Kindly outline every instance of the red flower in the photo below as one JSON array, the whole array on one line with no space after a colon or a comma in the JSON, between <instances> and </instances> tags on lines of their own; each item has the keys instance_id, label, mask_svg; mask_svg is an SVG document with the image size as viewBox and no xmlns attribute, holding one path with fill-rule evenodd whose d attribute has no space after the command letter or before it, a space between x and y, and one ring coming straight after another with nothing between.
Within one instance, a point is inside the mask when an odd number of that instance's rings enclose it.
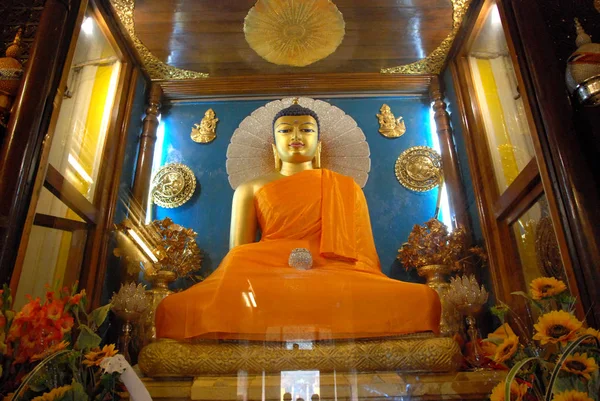
<instances>
[{"instance_id":1,"label":"red flower","mask_svg":"<svg viewBox=\"0 0 600 401\"><path fill-rule=\"evenodd\" d=\"M82 298L86 295L85 289L79 293L73 296L69 299L69 304L74 305L76 305L80 303Z\"/></svg>"},{"instance_id":2,"label":"red flower","mask_svg":"<svg viewBox=\"0 0 600 401\"><path fill-rule=\"evenodd\" d=\"M60 301L58 300L54 300L47 306L46 315L51 320L55 321L61 317L63 313L64 308L64 304Z\"/></svg>"},{"instance_id":3,"label":"red flower","mask_svg":"<svg viewBox=\"0 0 600 401\"><path fill-rule=\"evenodd\" d=\"M33 301L30 297L30 301L22 308L20 312L18 312L15 319L23 319L29 321L33 319L42 309L39 298L34 299Z\"/></svg>"},{"instance_id":4,"label":"red flower","mask_svg":"<svg viewBox=\"0 0 600 401\"><path fill-rule=\"evenodd\" d=\"M61 332L61 340L64 335L65 334L71 330L74 324L74 320L73 317L68 314L63 314L62 317L54 322L54 327Z\"/></svg>"},{"instance_id":5,"label":"red flower","mask_svg":"<svg viewBox=\"0 0 600 401\"><path fill-rule=\"evenodd\" d=\"M6 324L6 318L4 314L0 310L0 330L3 330Z\"/></svg>"}]
</instances>

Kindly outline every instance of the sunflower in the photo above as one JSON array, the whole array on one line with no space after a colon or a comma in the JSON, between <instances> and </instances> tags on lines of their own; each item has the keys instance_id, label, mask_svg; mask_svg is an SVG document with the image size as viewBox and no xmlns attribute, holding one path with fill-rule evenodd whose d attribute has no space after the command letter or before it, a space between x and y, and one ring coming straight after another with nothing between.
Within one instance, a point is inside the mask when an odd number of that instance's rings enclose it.
<instances>
[{"instance_id":1,"label":"sunflower","mask_svg":"<svg viewBox=\"0 0 600 401\"><path fill-rule=\"evenodd\" d=\"M528 386L524 383L520 384L513 380L510 387L510 392L511 396L510 401L521 401L526 394L528 390ZM506 381L503 381L494 387L490 396L490 401L505 401L505 389Z\"/></svg>"},{"instance_id":2,"label":"sunflower","mask_svg":"<svg viewBox=\"0 0 600 401\"><path fill-rule=\"evenodd\" d=\"M565 291L567 288L564 282L557 279L553 277L541 277L536 279L535 279L530 283L530 287L533 299L539 300L552 297L561 293Z\"/></svg>"},{"instance_id":3,"label":"sunflower","mask_svg":"<svg viewBox=\"0 0 600 401\"><path fill-rule=\"evenodd\" d=\"M52 401L57 400L64 397L64 396L72 387L71 385L67 385L61 387L55 388L50 391L45 393L40 396L33 398L32 401Z\"/></svg>"},{"instance_id":4,"label":"sunflower","mask_svg":"<svg viewBox=\"0 0 600 401\"><path fill-rule=\"evenodd\" d=\"M600 341L600 331L592 328L583 328L579 331L578 336L590 335L594 337L599 343ZM589 339L583 341L583 344L587 344L596 345L596 341L593 339L589 338Z\"/></svg>"},{"instance_id":5,"label":"sunflower","mask_svg":"<svg viewBox=\"0 0 600 401\"><path fill-rule=\"evenodd\" d=\"M593 399L589 397L587 393L575 390L566 391L561 393L555 394L552 401L593 401Z\"/></svg>"},{"instance_id":6,"label":"sunflower","mask_svg":"<svg viewBox=\"0 0 600 401\"><path fill-rule=\"evenodd\" d=\"M594 359L588 357L587 353L579 354L581 353L576 353L566 358L561 368L564 371L577 375L582 376L588 380L592 379L590 373L592 373L598 369L598 367Z\"/></svg>"},{"instance_id":7,"label":"sunflower","mask_svg":"<svg viewBox=\"0 0 600 401\"><path fill-rule=\"evenodd\" d=\"M582 322L578 320L570 313L563 311L552 311L539 317L538 322L534 325L535 333L532 339L540 341L542 345L550 343L554 344L559 343L564 344L577 338L577 332L582 326Z\"/></svg>"},{"instance_id":8,"label":"sunflower","mask_svg":"<svg viewBox=\"0 0 600 401\"><path fill-rule=\"evenodd\" d=\"M104 358L111 357L117 354L119 352L115 348L115 344L108 344L110 345L105 345L102 349L98 348L92 350L85 355L84 358L83 364L89 367L96 366L100 366L100 364Z\"/></svg>"},{"instance_id":9,"label":"sunflower","mask_svg":"<svg viewBox=\"0 0 600 401\"><path fill-rule=\"evenodd\" d=\"M519 343L519 339L516 335L511 335L504 340L497 348L493 360L497 363L503 363L509 359L515 354L518 349Z\"/></svg>"},{"instance_id":10,"label":"sunflower","mask_svg":"<svg viewBox=\"0 0 600 401\"><path fill-rule=\"evenodd\" d=\"M59 351L63 350L67 348L69 344L69 342L65 341L61 341L61 342L54 345L46 349L42 352L38 354L33 355L30 359L32 362L35 361L44 359L49 356Z\"/></svg>"}]
</instances>

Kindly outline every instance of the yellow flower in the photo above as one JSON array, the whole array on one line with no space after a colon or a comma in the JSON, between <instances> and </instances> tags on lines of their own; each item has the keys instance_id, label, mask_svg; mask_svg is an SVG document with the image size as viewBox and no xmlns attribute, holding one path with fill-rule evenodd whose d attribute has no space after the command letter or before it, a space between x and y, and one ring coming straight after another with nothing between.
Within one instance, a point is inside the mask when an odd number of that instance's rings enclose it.
<instances>
[{"instance_id":1,"label":"yellow flower","mask_svg":"<svg viewBox=\"0 0 600 401\"><path fill-rule=\"evenodd\" d=\"M564 282L557 279L553 277L541 277L536 279L535 279L530 283L530 287L533 299L539 300L551 297L559 294L565 291L567 288Z\"/></svg>"},{"instance_id":2,"label":"yellow flower","mask_svg":"<svg viewBox=\"0 0 600 401\"><path fill-rule=\"evenodd\" d=\"M592 328L583 328L579 331L578 335L580 336L587 335L591 335L596 338L599 343L600 341L600 331ZM589 344L596 345L596 341L595 340L590 338L590 339L585 340L584 339L583 344Z\"/></svg>"},{"instance_id":3,"label":"yellow flower","mask_svg":"<svg viewBox=\"0 0 600 401\"><path fill-rule=\"evenodd\" d=\"M510 391L511 397L510 401L521 401L528 391L528 387L526 383L520 384L513 380L511 384ZM490 396L490 401L505 401L505 388L506 382L502 380L498 385L494 387Z\"/></svg>"},{"instance_id":4,"label":"yellow flower","mask_svg":"<svg viewBox=\"0 0 600 401\"><path fill-rule=\"evenodd\" d=\"M89 367L95 366L99 366L103 359L107 357L111 357L117 354L119 352L115 348L115 344L105 345L102 349L97 348L87 353L84 357L83 364Z\"/></svg>"},{"instance_id":5,"label":"yellow flower","mask_svg":"<svg viewBox=\"0 0 600 401\"><path fill-rule=\"evenodd\" d=\"M497 348L493 360L497 363L503 363L509 359L515 354L518 349L519 343L519 338L514 335L507 337Z\"/></svg>"},{"instance_id":6,"label":"yellow flower","mask_svg":"<svg viewBox=\"0 0 600 401\"><path fill-rule=\"evenodd\" d=\"M561 393L555 394L552 401L595 401L589 397L587 393L576 391L578 390L572 390L566 391Z\"/></svg>"},{"instance_id":7,"label":"yellow flower","mask_svg":"<svg viewBox=\"0 0 600 401\"><path fill-rule=\"evenodd\" d=\"M563 311L552 311L541 316L538 321L534 326L535 334L532 339L540 341L542 345L550 343L553 344L560 343L564 344L577 338L577 332L582 327L582 323L578 320L570 313Z\"/></svg>"},{"instance_id":8,"label":"yellow flower","mask_svg":"<svg viewBox=\"0 0 600 401\"><path fill-rule=\"evenodd\" d=\"M561 368L564 371L578 375L590 380L591 376L590 373L592 373L598 369L598 367L594 359L588 357L587 353L579 354L581 353L576 353L566 358Z\"/></svg>"},{"instance_id":9,"label":"yellow flower","mask_svg":"<svg viewBox=\"0 0 600 401\"><path fill-rule=\"evenodd\" d=\"M63 397L71 388L73 386L69 385L68 385L60 387L56 388L55 388L50 391L32 399L32 401L53 401Z\"/></svg>"},{"instance_id":10,"label":"yellow flower","mask_svg":"<svg viewBox=\"0 0 600 401\"><path fill-rule=\"evenodd\" d=\"M49 348L46 349L41 353L33 355L30 359L33 363L33 361L42 360L51 355L59 351L63 350L67 348L70 342L62 341L59 343L54 345Z\"/></svg>"}]
</instances>

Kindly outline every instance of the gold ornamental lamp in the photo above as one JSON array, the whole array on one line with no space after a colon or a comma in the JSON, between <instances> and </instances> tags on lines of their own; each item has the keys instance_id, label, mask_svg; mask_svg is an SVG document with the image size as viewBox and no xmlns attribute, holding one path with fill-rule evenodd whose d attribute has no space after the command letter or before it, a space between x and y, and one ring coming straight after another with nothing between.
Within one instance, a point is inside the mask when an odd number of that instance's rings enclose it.
<instances>
[{"instance_id":1,"label":"gold ornamental lamp","mask_svg":"<svg viewBox=\"0 0 600 401\"><path fill-rule=\"evenodd\" d=\"M17 93L23 73L23 67L21 63L17 58L21 50L20 45L21 41L22 29L19 29L13 41L6 50L6 56L0 59L0 125L6 126L13 100Z\"/></svg>"}]
</instances>

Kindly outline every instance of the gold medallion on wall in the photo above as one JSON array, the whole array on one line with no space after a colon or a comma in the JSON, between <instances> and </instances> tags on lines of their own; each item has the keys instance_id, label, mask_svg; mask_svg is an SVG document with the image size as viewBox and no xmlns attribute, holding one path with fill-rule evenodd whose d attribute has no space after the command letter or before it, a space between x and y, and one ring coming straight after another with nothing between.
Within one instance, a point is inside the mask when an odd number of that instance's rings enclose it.
<instances>
[{"instance_id":1,"label":"gold medallion on wall","mask_svg":"<svg viewBox=\"0 0 600 401\"><path fill-rule=\"evenodd\" d=\"M418 192L425 192L434 188L440 184L442 176L442 170L441 157L434 149L424 146L415 146L404 151L398 158L395 165L395 173L397 178L401 185L410 190Z\"/></svg>"},{"instance_id":2,"label":"gold medallion on wall","mask_svg":"<svg viewBox=\"0 0 600 401\"><path fill-rule=\"evenodd\" d=\"M380 110L380 114L375 114L379 122L379 132L384 136L388 138L397 138L401 136L406 132L406 128L405 123L402 116L396 119L390 108L387 104L383 104Z\"/></svg>"},{"instance_id":3,"label":"gold medallion on wall","mask_svg":"<svg viewBox=\"0 0 600 401\"><path fill-rule=\"evenodd\" d=\"M152 199L153 203L164 208L175 208L180 206L187 202L192 196L196 187L196 179L191 169L180 163L170 163L160 168L152 180Z\"/></svg>"},{"instance_id":4,"label":"gold medallion on wall","mask_svg":"<svg viewBox=\"0 0 600 401\"><path fill-rule=\"evenodd\" d=\"M199 125L195 123L190 135L193 141L199 143L204 143L204 144L212 142L216 137L216 125L219 120L216 115L213 109L209 108L205 113L205 114Z\"/></svg>"},{"instance_id":5,"label":"gold medallion on wall","mask_svg":"<svg viewBox=\"0 0 600 401\"><path fill-rule=\"evenodd\" d=\"M334 52L341 43L345 34L345 24L342 14L330 0L314 0L309 2L293 0L258 0L254 7L248 13L244 22L244 31L246 40L252 49L265 60L278 65L286 65L298 67L303 67L325 58Z\"/></svg>"}]
</instances>

